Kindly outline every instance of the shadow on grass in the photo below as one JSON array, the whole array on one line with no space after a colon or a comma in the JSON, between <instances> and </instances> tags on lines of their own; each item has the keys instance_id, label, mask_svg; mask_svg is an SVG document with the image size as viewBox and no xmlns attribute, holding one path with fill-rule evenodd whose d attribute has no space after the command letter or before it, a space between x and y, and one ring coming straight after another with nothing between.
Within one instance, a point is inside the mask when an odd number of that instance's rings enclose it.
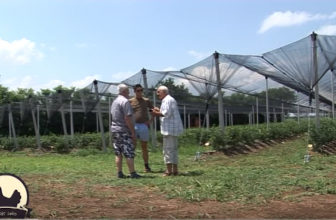
<instances>
[{"instance_id":1,"label":"shadow on grass","mask_svg":"<svg viewBox=\"0 0 336 220\"><path fill-rule=\"evenodd\" d=\"M183 172L184 173L180 173L176 176L199 176L203 174L205 172L200 170L196 170L194 171L190 171L185 173Z\"/></svg>"},{"instance_id":2,"label":"shadow on grass","mask_svg":"<svg viewBox=\"0 0 336 220\"><path fill-rule=\"evenodd\" d=\"M134 180L139 179L153 179L158 177L156 176L143 175L142 174L140 178L131 178L128 174L126 177L122 178L116 178L120 180L125 179L136 179Z\"/></svg>"}]
</instances>

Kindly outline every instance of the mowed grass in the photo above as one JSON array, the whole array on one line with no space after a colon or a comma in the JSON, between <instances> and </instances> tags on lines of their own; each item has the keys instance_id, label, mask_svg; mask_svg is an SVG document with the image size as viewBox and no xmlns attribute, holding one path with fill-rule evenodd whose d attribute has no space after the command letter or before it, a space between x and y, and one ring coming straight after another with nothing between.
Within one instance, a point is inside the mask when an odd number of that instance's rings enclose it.
<instances>
[{"instance_id":1,"label":"mowed grass","mask_svg":"<svg viewBox=\"0 0 336 220\"><path fill-rule=\"evenodd\" d=\"M114 156L110 149L108 154L96 153L90 155L90 151L86 150L68 155L31 153L26 151L13 153L1 152L0 159L0 173L13 173L23 178L29 178L29 190L36 191L43 184L55 184L59 183L73 188L79 183L84 184L89 190L94 185L119 186L123 187L131 186L140 190L144 188L150 188L161 192L168 198L176 197L187 200L200 201L206 199L222 201L232 201L246 203L258 203L273 199L292 199L297 195L317 193L326 194L336 194L336 157L315 154L309 163L302 163L307 150L307 143L303 138L294 141L272 146L257 153L229 157L219 154L208 156L198 162L194 160L196 151L200 150L200 146L180 146L180 176L172 177L161 177L165 169L161 149L150 151L150 164L154 173L143 174L143 164L140 147L137 148L136 165L137 172L145 177L141 179L116 179L116 167L114 161ZM124 173L128 173L125 161L124 162ZM62 189L58 189L57 193L61 193ZM36 181L32 181L36 176Z\"/></svg>"}]
</instances>

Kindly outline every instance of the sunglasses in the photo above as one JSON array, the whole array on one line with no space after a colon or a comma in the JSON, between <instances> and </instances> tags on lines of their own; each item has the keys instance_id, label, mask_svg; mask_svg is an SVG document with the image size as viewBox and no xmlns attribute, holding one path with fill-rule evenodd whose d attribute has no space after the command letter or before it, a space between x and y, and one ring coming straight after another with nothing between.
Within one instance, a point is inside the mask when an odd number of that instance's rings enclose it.
<instances>
[{"instance_id":1,"label":"sunglasses","mask_svg":"<svg viewBox=\"0 0 336 220\"><path fill-rule=\"evenodd\" d=\"M143 92L143 89L139 89L141 90L136 90L136 92Z\"/></svg>"}]
</instances>

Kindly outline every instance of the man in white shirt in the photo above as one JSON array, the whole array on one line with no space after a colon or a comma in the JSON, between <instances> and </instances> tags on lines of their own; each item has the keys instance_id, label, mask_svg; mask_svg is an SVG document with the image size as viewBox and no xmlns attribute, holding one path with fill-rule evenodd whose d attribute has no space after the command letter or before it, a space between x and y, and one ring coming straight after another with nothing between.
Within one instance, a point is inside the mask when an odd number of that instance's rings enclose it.
<instances>
[{"instance_id":1,"label":"man in white shirt","mask_svg":"<svg viewBox=\"0 0 336 220\"><path fill-rule=\"evenodd\" d=\"M164 176L177 175L178 173L178 136L183 133L183 126L181 118L176 100L171 96L169 94L169 89L165 86L160 86L157 90L157 94L158 98L162 100L160 109L156 107L153 110L153 114L160 117L161 134L163 135L163 149L164 161L167 167Z\"/></svg>"}]
</instances>

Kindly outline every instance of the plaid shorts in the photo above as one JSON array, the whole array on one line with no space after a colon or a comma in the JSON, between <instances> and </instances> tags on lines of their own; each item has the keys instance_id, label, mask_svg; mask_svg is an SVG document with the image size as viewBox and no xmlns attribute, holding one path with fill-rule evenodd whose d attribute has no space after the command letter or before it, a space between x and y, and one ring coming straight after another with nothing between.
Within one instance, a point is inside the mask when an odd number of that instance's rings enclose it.
<instances>
[{"instance_id":1,"label":"plaid shorts","mask_svg":"<svg viewBox=\"0 0 336 220\"><path fill-rule=\"evenodd\" d=\"M130 133L125 133L115 132L117 133L113 133L113 144L115 152L115 155L124 155L125 158L134 158L135 156L135 149L133 143L132 138Z\"/></svg>"}]
</instances>

